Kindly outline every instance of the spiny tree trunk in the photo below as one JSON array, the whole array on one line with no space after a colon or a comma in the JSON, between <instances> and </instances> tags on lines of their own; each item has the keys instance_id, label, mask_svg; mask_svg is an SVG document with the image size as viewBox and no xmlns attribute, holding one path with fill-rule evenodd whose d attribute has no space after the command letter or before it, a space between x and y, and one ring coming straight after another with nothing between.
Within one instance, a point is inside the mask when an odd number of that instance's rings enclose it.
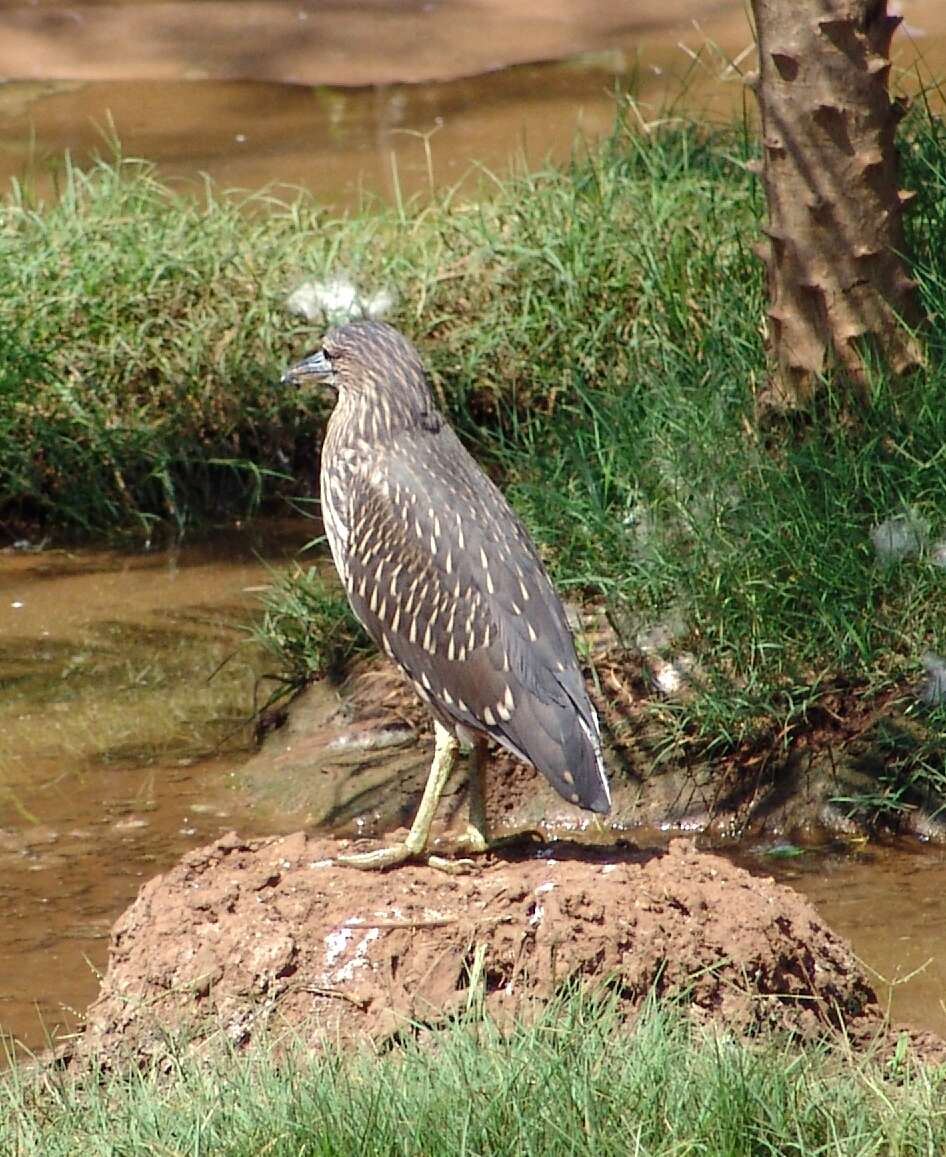
<instances>
[{"instance_id":1,"label":"spiny tree trunk","mask_svg":"<svg viewBox=\"0 0 946 1157\"><path fill-rule=\"evenodd\" d=\"M922 318L915 286L904 265L903 203L912 195L898 190L895 130L904 106L889 99L890 43L900 18L886 14L886 0L753 0L760 59L759 74L750 80L760 104L764 161L761 167L768 207L767 239L759 249L768 274L768 340L773 363L770 402L784 408L806 403L820 376L833 365L855 383L862 383L871 351L897 375L916 367L922 360L922 348L909 331Z\"/></svg>"}]
</instances>

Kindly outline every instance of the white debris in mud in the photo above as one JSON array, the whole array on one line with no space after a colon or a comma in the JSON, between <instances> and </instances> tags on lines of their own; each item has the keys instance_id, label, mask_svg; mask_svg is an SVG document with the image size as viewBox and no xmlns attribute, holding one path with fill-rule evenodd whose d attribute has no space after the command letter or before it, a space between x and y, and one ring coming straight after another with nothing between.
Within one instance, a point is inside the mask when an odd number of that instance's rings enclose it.
<instances>
[{"instance_id":1,"label":"white debris in mud","mask_svg":"<svg viewBox=\"0 0 946 1157\"><path fill-rule=\"evenodd\" d=\"M345 733L330 740L326 746L326 750L333 750L350 748L360 750L375 750L400 745L412 740L416 737L416 733L413 729L402 727L384 728L373 731L362 731Z\"/></svg>"},{"instance_id":2,"label":"white debris in mud","mask_svg":"<svg viewBox=\"0 0 946 1157\"><path fill-rule=\"evenodd\" d=\"M682 652L668 661L656 655L647 655L647 666L652 684L661 694L669 696L677 693L686 688L692 683L694 675L698 670L698 664L695 656L689 652Z\"/></svg>"},{"instance_id":3,"label":"white debris in mud","mask_svg":"<svg viewBox=\"0 0 946 1157\"><path fill-rule=\"evenodd\" d=\"M326 948L323 966L327 969L331 968L344 952L348 944L353 937L354 931L351 926L344 926L326 935L325 944Z\"/></svg>"},{"instance_id":4,"label":"white debris in mud","mask_svg":"<svg viewBox=\"0 0 946 1157\"><path fill-rule=\"evenodd\" d=\"M671 608L662 620L650 624L637 630L635 638L636 645L642 655L650 682L659 693L669 696L688 690L699 674L699 666L695 655L689 652L681 652L675 656L665 654L676 640L687 633L687 623L680 609Z\"/></svg>"},{"instance_id":5,"label":"white debris in mud","mask_svg":"<svg viewBox=\"0 0 946 1157\"><path fill-rule=\"evenodd\" d=\"M528 919L529 927L536 927L543 920L545 913L545 908L543 904L537 900L534 905L533 910ZM553 881L547 881L535 887L534 894L537 897L550 892L556 888L557 884Z\"/></svg>"},{"instance_id":6,"label":"white debris in mud","mask_svg":"<svg viewBox=\"0 0 946 1157\"><path fill-rule=\"evenodd\" d=\"M396 297L393 290L383 287L370 294L363 293L345 273L324 279L309 278L298 285L286 298L286 308L289 313L314 323L340 324L355 318L381 319L391 313L396 303Z\"/></svg>"},{"instance_id":7,"label":"white debris in mud","mask_svg":"<svg viewBox=\"0 0 946 1157\"><path fill-rule=\"evenodd\" d=\"M352 917L325 938L326 948L323 965L326 974L334 985L352 980L356 971L368 964L368 947L381 935L381 928L377 926L367 927L349 959L335 971L331 971L345 953L354 938L355 932L365 921L360 917Z\"/></svg>"},{"instance_id":8,"label":"white debris in mud","mask_svg":"<svg viewBox=\"0 0 946 1157\"><path fill-rule=\"evenodd\" d=\"M351 959L340 969L334 975L335 982L345 982L352 979L356 970L365 967L368 962L368 946L381 935L381 929L377 927L369 928L356 947Z\"/></svg>"},{"instance_id":9,"label":"white debris in mud","mask_svg":"<svg viewBox=\"0 0 946 1157\"><path fill-rule=\"evenodd\" d=\"M904 511L888 518L871 529L870 536L878 561L885 563L894 563L920 554L926 544L929 531L928 524L911 511Z\"/></svg>"}]
</instances>

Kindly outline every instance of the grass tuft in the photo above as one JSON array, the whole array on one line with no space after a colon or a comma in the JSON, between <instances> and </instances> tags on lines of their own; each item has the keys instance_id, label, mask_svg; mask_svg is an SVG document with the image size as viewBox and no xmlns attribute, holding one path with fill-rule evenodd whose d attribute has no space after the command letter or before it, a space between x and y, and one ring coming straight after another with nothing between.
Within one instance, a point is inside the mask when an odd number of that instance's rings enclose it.
<instances>
[{"instance_id":1,"label":"grass tuft","mask_svg":"<svg viewBox=\"0 0 946 1157\"><path fill-rule=\"evenodd\" d=\"M320 677L339 678L353 658L374 648L368 637L352 613L347 599L334 576L326 579L317 567L304 568L297 565L280 574L274 575L272 584L263 597L263 618L252 630L254 640L273 654L279 665L279 680L285 692L291 692Z\"/></svg>"}]
</instances>

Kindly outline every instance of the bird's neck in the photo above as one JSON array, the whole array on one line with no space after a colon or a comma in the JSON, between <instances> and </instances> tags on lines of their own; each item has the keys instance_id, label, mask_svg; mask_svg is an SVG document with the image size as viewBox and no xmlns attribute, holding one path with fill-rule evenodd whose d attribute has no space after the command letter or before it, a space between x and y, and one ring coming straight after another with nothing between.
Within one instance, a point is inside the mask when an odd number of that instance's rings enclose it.
<instances>
[{"instance_id":1,"label":"bird's neck","mask_svg":"<svg viewBox=\"0 0 946 1157\"><path fill-rule=\"evenodd\" d=\"M437 432L442 422L431 400L410 397L393 400L386 396L372 396L352 391L340 397L329 421L326 439L336 449L366 444L389 443L399 434L416 431Z\"/></svg>"}]
</instances>

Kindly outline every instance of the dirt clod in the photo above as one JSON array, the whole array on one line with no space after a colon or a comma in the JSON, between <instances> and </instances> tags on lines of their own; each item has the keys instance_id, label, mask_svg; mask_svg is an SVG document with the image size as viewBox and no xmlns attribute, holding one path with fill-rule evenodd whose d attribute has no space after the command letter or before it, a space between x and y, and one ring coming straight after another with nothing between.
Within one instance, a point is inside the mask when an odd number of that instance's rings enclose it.
<instances>
[{"instance_id":1,"label":"dirt clod","mask_svg":"<svg viewBox=\"0 0 946 1157\"><path fill-rule=\"evenodd\" d=\"M109 969L76 1053L108 1060L161 1061L170 1035L180 1031L199 1044L225 1036L242 1046L262 1028L291 1030L316 1046L323 1041L383 1040L418 1023L437 1024L479 998L496 1017L523 1016L568 985L609 985L631 1015L650 988L684 997L693 1017L748 1034L769 1025L809 1039L842 1027L853 1037L879 1031L884 1021L873 991L846 942L831 931L802 896L677 839L666 852L592 852L558 844L490 857L471 875L449 876L418 863L383 873L365 873L335 864L336 842L300 834L245 842L232 834L185 857L173 870L149 882L113 929Z\"/></svg>"}]
</instances>

